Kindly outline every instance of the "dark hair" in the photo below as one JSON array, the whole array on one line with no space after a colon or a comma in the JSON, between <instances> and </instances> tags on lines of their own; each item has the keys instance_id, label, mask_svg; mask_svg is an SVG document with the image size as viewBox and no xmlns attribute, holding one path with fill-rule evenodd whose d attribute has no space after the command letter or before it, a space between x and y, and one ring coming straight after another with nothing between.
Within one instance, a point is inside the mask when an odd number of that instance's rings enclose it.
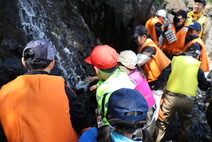
<instances>
[{"instance_id":1,"label":"dark hair","mask_svg":"<svg viewBox=\"0 0 212 142\"><path fill-rule=\"evenodd\" d=\"M117 68L117 65L113 67L108 69L98 69L101 71L105 73L109 73L110 74L114 72Z\"/></svg>"},{"instance_id":2,"label":"dark hair","mask_svg":"<svg viewBox=\"0 0 212 142\"><path fill-rule=\"evenodd\" d=\"M138 69L139 70L142 77L146 79L148 79L146 77L147 75L144 71L141 66L138 66L138 64L136 65Z\"/></svg>"},{"instance_id":3,"label":"dark hair","mask_svg":"<svg viewBox=\"0 0 212 142\"><path fill-rule=\"evenodd\" d=\"M141 36L146 35L147 37L148 38L149 38L155 42L152 36L153 35L147 34L149 33L145 33L139 36Z\"/></svg>"},{"instance_id":4,"label":"dark hair","mask_svg":"<svg viewBox=\"0 0 212 142\"><path fill-rule=\"evenodd\" d=\"M116 118L109 114L107 114L107 119L110 124L111 125L106 125L101 127L99 130L98 134L97 139L98 142L111 142L110 135L110 131L112 130L111 126L114 127L115 127L115 131L119 134L122 135L126 133L130 134L134 132L139 128L141 128L146 124L146 120L129 121L120 119L118 118Z\"/></svg>"},{"instance_id":5,"label":"dark hair","mask_svg":"<svg viewBox=\"0 0 212 142\"><path fill-rule=\"evenodd\" d=\"M34 50L30 48L28 49L26 49L24 53L24 59L27 69L30 70L45 69L47 67L48 67L52 60L42 59L36 59L34 58L35 54Z\"/></svg>"}]
</instances>

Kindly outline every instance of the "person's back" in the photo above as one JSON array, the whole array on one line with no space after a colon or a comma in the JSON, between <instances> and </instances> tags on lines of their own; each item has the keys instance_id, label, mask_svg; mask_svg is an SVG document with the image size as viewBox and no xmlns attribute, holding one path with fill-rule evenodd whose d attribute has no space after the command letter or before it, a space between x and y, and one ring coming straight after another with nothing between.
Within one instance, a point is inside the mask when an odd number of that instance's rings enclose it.
<instances>
[{"instance_id":1,"label":"person's back","mask_svg":"<svg viewBox=\"0 0 212 142\"><path fill-rule=\"evenodd\" d=\"M45 75L24 75L20 76L6 85L1 88L0 95L1 95L0 100L0 119L5 133L8 141L11 142L49 142L49 141L54 142L62 141L64 142L73 141L77 141L77 137L76 133L73 129L70 119L68 103L68 99L65 93L64 86L64 80L60 77Z\"/></svg>"},{"instance_id":2,"label":"person's back","mask_svg":"<svg viewBox=\"0 0 212 142\"><path fill-rule=\"evenodd\" d=\"M155 100L153 96L153 94L148 83L144 74L143 70L137 66L137 62L138 60L136 54L131 50L125 50L120 52L118 60L119 63L118 63L120 70L124 71L124 72L128 73L129 78L135 82L135 90L139 91L146 100L148 104L149 109L155 104Z\"/></svg>"},{"instance_id":3,"label":"person's back","mask_svg":"<svg viewBox=\"0 0 212 142\"><path fill-rule=\"evenodd\" d=\"M93 142L132 142L136 139L138 139L135 141L151 142L152 140L151 136L149 134L146 130L143 130L143 137L135 138L133 133L138 129L140 129L145 125L148 107L147 103L143 96L136 90L130 89L122 88L117 90L112 93L108 103L107 119L108 119L110 125L106 125L99 128L98 131L95 127L84 132L82 136L79 138L79 142L86 142L84 141Z\"/></svg>"},{"instance_id":4,"label":"person's back","mask_svg":"<svg viewBox=\"0 0 212 142\"><path fill-rule=\"evenodd\" d=\"M97 102L99 111L102 113L104 123L106 124L108 123L106 119L107 106L106 105L110 96L112 92L121 88L129 88L134 89L134 83L131 81L126 73L122 72L116 67L118 60L118 55L115 49L107 45L99 45L93 48L90 56L85 59L85 61L93 66L93 70L97 77L100 79L97 84L96 97Z\"/></svg>"},{"instance_id":5,"label":"person's back","mask_svg":"<svg viewBox=\"0 0 212 142\"><path fill-rule=\"evenodd\" d=\"M162 10L158 10L156 13L156 16L152 18L151 18L148 20L147 21L145 25L145 26L148 30L148 34L150 34L151 35L153 39L157 46L158 44L158 40L160 39L158 39L164 30L164 25L162 21L164 20L162 19L166 19L166 15L167 15L165 11L166 10L160 9Z\"/></svg>"},{"instance_id":6,"label":"person's back","mask_svg":"<svg viewBox=\"0 0 212 142\"><path fill-rule=\"evenodd\" d=\"M205 78L204 72L200 68L201 63L198 59L200 55L200 50L198 46L192 45L187 49L186 53L181 54L183 55L174 56L170 65L164 69L162 73L158 78L153 89L154 90L158 90L166 82L165 92L163 96L163 101L161 105L161 113L163 113L163 118L156 121L156 129L154 135L156 142L160 142L166 133L166 129L172 120L174 115L177 113L181 124L180 129L178 135L178 141L183 142L187 141L188 134L189 130L192 123L192 108L193 110L195 100L197 87L198 87L202 90L206 90L210 86L210 82L208 82Z\"/></svg>"},{"instance_id":7,"label":"person's back","mask_svg":"<svg viewBox=\"0 0 212 142\"><path fill-rule=\"evenodd\" d=\"M12 81L2 87L0 91L0 121L8 142L59 142L57 141L66 142L77 142L77 135L75 131L72 126L72 122L71 120L69 102L65 89L65 82L63 78L55 76L50 76L49 73L54 66L55 52L53 46L48 42L44 40L34 40L27 44L23 52L22 62L24 66L28 69L27 73L18 77Z\"/></svg>"},{"instance_id":8,"label":"person's back","mask_svg":"<svg viewBox=\"0 0 212 142\"><path fill-rule=\"evenodd\" d=\"M190 96L194 96L197 89L198 82L197 77L198 72L200 64L200 62L191 56L177 56L173 58L172 63L172 71L167 82L166 89L166 90L181 94L189 95ZM188 88L190 89L187 89Z\"/></svg>"}]
</instances>

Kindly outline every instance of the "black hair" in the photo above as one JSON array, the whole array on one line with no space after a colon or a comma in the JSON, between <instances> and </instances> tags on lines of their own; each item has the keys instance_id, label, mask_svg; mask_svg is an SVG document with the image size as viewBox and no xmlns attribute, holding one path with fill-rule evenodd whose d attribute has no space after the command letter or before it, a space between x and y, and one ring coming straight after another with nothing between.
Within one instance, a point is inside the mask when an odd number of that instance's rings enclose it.
<instances>
[{"instance_id":1,"label":"black hair","mask_svg":"<svg viewBox=\"0 0 212 142\"><path fill-rule=\"evenodd\" d=\"M147 75L144 71L142 67L143 66L138 66L138 63L136 66L140 72L141 76L146 79L148 79L146 77Z\"/></svg>"},{"instance_id":2,"label":"black hair","mask_svg":"<svg viewBox=\"0 0 212 142\"><path fill-rule=\"evenodd\" d=\"M115 65L115 66L108 69L98 69L101 71L105 73L111 74L117 69L117 65Z\"/></svg>"},{"instance_id":3,"label":"black hair","mask_svg":"<svg viewBox=\"0 0 212 142\"><path fill-rule=\"evenodd\" d=\"M26 66L28 70L33 70L44 69L49 66L52 61L53 60L41 59L36 59L34 58L35 54L34 50L30 48L29 48L25 50L24 53L24 59Z\"/></svg>"},{"instance_id":4,"label":"black hair","mask_svg":"<svg viewBox=\"0 0 212 142\"><path fill-rule=\"evenodd\" d=\"M140 33L140 37L141 36L146 35L147 37L148 38L149 38L154 41L153 37L151 36L153 35L151 35L146 32L147 33L143 33L142 35Z\"/></svg>"},{"instance_id":5,"label":"black hair","mask_svg":"<svg viewBox=\"0 0 212 142\"><path fill-rule=\"evenodd\" d=\"M98 132L97 141L100 142L111 142L110 133L112 129L111 127L115 127L115 130L118 134L123 135L127 133L128 134L130 134L134 132L139 128L145 127L143 126L145 125L147 121L145 120L130 121L124 120L117 118L116 118L109 114L107 114L107 119L110 124L111 125L107 125L100 127L100 128Z\"/></svg>"}]
</instances>

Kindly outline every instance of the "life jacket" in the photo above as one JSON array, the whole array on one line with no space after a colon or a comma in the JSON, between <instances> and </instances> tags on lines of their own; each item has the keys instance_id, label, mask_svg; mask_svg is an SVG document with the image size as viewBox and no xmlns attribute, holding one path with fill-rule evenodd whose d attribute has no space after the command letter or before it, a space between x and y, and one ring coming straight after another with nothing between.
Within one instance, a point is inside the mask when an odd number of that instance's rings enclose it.
<instances>
[{"instance_id":1,"label":"life jacket","mask_svg":"<svg viewBox=\"0 0 212 142\"><path fill-rule=\"evenodd\" d=\"M146 32L149 32L147 33L151 35L153 39L157 46L158 44L158 39L159 37L157 35L155 26L158 22L159 23L162 25L164 24L156 17L152 17L154 18L151 18L146 22L145 27L149 30ZM161 27L163 32L164 29L164 26Z\"/></svg>"},{"instance_id":2,"label":"life jacket","mask_svg":"<svg viewBox=\"0 0 212 142\"><path fill-rule=\"evenodd\" d=\"M187 48L193 44L196 43L198 43L201 47L200 61L202 62L200 67L204 72L208 72L209 70L209 64L208 55L207 55L205 46L203 42L200 38L195 38L197 39L194 39L187 44L185 46L183 52L186 52Z\"/></svg>"},{"instance_id":3,"label":"life jacket","mask_svg":"<svg viewBox=\"0 0 212 142\"><path fill-rule=\"evenodd\" d=\"M98 81L97 85L96 96L98 107L100 111L103 115L103 118L104 124L109 124L106 118L107 106L108 101L111 94L115 91L121 88L125 88L134 89L135 87L135 85L132 80L131 81L127 74L128 73L123 72L118 69L116 69L115 73L112 74L106 81L100 80Z\"/></svg>"},{"instance_id":4,"label":"life jacket","mask_svg":"<svg viewBox=\"0 0 212 142\"><path fill-rule=\"evenodd\" d=\"M166 57L166 56L153 41L149 38L147 38L144 44L138 49L138 53L141 53L143 48L148 46L154 48L156 52L155 56L149 60L149 61L144 64L144 71L147 75L147 81L150 82L157 80L158 76L161 74L163 69L169 65L171 61L170 60L170 59Z\"/></svg>"},{"instance_id":5,"label":"life jacket","mask_svg":"<svg viewBox=\"0 0 212 142\"><path fill-rule=\"evenodd\" d=\"M168 43L168 41L165 37L164 42L162 46L163 51L167 52L168 53L172 53L170 54L177 55L181 50L182 52L182 50L185 45L185 40L188 29L187 27L182 27L177 33L175 27L173 23L170 23L168 26L167 32L169 30L173 30L176 36L177 40L171 43Z\"/></svg>"},{"instance_id":6,"label":"life jacket","mask_svg":"<svg viewBox=\"0 0 212 142\"><path fill-rule=\"evenodd\" d=\"M74 130L70 119L71 117L69 113L69 103L64 87L65 87L64 80L62 77L39 74L40 75L23 75L18 77L12 81L7 84L3 86L0 92L0 120L8 142L77 142L78 140L77 134Z\"/></svg>"},{"instance_id":7,"label":"life jacket","mask_svg":"<svg viewBox=\"0 0 212 142\"><path fill-rule=\"evenodd\" d=\"M129 74L128 73L129 78L135 81L136 83L136 85L135 90L139 91L146 100L148 104L148 108L150 108L155 104L155 100L152 92L147 81L141 74L139 70L136 69L134 70Z\"/></svg>"},{"instance_id":8,"label":"life jacket","mask_svg":"<svg viewBox=\"0 0 212 142\"><path fill-rule=\"evenodd\" d=\"M176 93L187 95L195 97L198 84L198 79L197 79L199 67L200 67L201 62L191 56L174 56L171 67L171 73L169 76L169 78L166 85L166 90Z\"/></svg>"},{"instance_id":9,"label":"life jacket","mask_svg":"<svg viewBox=\"0 0 212 142\"><path fill-rule=\"evenodd\" d=\"M203 31L204 30L203 27L204 23L207 18L208 17L204 14L201 14L197 20L196 21L196 22L200 23L201 27L202 27L201 30L201 31L198 36L202 39ZM190 12L187 14L187 18L185 23L185 27L186 26L190 25L191 22L195 21L194 18L193 18L195 14L194 13L192 10L191 12Z\"/></svg>"}]
</instances>

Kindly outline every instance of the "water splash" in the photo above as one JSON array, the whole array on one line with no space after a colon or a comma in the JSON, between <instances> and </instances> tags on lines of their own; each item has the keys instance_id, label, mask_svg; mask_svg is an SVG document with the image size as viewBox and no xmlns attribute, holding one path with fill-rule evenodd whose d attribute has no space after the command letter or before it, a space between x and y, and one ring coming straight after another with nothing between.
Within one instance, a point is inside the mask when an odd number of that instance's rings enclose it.
<instances>
[{"instance_id":1,"label":"water splash","mask_svg":"<svg viewBox=\"0 0 212 142\"><path fill-rule=\"evenodd\" d=\"M28 36L33 37L33 39L40 39L45 37L45 33L44 33L46 28L45 19L44 17L46 17L44 7L43 9L42 5L39 5L39 15L38 12L33 9L38 7L38 4L35 3L35 1L19 0L18 2L19 10L19 14L22 26L24 31Z\"/></svg>"}]
</instances>

